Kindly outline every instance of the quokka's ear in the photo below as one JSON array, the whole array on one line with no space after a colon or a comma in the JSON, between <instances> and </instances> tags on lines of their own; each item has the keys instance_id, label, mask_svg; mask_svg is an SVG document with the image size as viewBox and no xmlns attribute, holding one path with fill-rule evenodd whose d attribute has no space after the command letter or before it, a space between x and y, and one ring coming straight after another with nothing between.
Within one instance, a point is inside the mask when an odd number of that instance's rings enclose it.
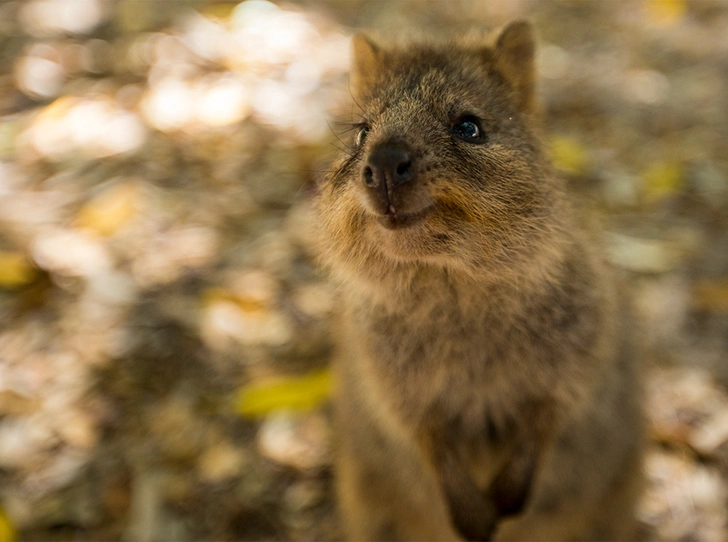
<instances>
[{"instance_id":1,"label":"quokka's ear","mask_svg":"<svg viewBox=\"0 0 728 542\"><path fill-rule=\"evenodd\" d=\"M380 47L376 44L368 37L361 33L354 36L352 42L352 66L350 84L351 90L356 98L361 97L373 83L376 75L380 69L382 57Z\"/></svg>"},{"instance_id":2,"label":"quokka's ear","mask_svg":"<svg viewBox=\"0 0 728 542\"><path fill-rule=\"evenodd\" d=\"M515 90L519 106L523 109L530 112L535 109L535 39L532 25L526 21L515 21L506 26L499 34L493 52L496 66Z\"/></svg>"}]
</instances>

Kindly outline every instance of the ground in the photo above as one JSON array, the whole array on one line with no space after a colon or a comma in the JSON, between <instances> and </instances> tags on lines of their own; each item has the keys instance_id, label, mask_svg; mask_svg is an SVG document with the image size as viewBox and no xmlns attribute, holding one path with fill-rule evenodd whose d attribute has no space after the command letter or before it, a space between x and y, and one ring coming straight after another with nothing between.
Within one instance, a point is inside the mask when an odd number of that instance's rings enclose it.
<instances>
[{"instance_id":1,"label":"ground","mask_svg":"<svg viewBox=\"0 0 728 542\"><path fill-rule=\"evenodd\" d=\"M539 29L540 94L554 164L602 221L612 262L623 271L640 319L649 374L646 390L651 442L645 465L648 485L637 515L652 540L728 541L728 67L728 4L717 0L420 2L346 1L284 3L183 0L30 0L0 2L0 539L45 540L327 540L341 537L331 490L328 365L333 341L334 292L311 259L310 188L324 173L351 105L347 84L350 35L370 27L386 35L408 28L415 34L488 29L525 16Z\"/></svg>"}]
</instances>

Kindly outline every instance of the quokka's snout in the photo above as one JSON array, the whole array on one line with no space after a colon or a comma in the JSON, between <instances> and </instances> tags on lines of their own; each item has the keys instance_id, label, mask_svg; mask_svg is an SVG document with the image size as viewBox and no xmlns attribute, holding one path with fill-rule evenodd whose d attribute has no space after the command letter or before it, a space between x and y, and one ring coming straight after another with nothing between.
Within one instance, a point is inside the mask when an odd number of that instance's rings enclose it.
<instances>
[{"instance_id":1,"label":"quokka's snout","mask_svg":"<svg viewBox=\"0 0 728 542\"><path fill-rule=\"evenodd\" d=\"M432 199L424 185L422 171L422 160L408 143L399 138L386 140L374 144L363 159L360 171L360 187L364 193L364 206L367 212L373 215L380 225L390 230L408 227L420 222L432 209Z\"/></svg>"},{"instance_id":2,"label":"quokka's snout","mask_svg":"<svg viewBox=\"0 0 728 542\"><path fill-rule=\"evenodd\" d=\"M369 153L362 167L361 178L373 209L380 215L395 215L402 202L401 187L414 180L415 172L412 155L408 147L402 143L385 143L376 146Z\"/></svg>"}]
</instances>

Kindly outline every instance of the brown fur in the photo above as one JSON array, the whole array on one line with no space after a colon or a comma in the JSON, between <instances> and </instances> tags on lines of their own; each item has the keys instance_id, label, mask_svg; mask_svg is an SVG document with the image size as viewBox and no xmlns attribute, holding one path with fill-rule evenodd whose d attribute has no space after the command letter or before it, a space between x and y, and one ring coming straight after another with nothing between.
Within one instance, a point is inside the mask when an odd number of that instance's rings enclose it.
<instances>
[{"instance_id":1,"label":"brown fur","mask_svg":"<svg viewBox=\"0 0 728 542\"><path fill-rule=\"evenodd\" d=\"M339 494L348 534L353 539L475 539L524 540L620 539L633 535L633 506L639 486L642 425L639 403L639 376L624 314L597 242L584 232L562 180L553 174L539 135L534 90L534 42L529 24L517 21L491 40L475 39L384 47L363 36L355 37L352 90L369 135L349 155L342 157L322 186L317 205L323 236L324 259L341 285L344 313L342 320L342 355L339 361L337 474ZM411 179L396 186L388 179L386 199L399 214L424 215L419 222L402 228L383 228L383 208L361 180L375 149L406 148ZM451 130L464 114L477 116L487 139L479 144L459 139Z\"/></svg>"}]
</instances>

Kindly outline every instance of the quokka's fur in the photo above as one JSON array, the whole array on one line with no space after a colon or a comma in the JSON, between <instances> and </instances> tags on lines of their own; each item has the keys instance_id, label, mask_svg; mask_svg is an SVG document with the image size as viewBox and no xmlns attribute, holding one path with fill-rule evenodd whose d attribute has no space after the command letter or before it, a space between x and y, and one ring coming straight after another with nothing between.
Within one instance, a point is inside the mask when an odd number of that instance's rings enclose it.
<instances>
[{"instance_id":1,"label":"quokka's fur","mask_svg":"<svg viewBox=\"0 0 728 542\"><path fill-rule=\"evenodd\" d=\"M634 535L633 509L640 485L642 424L639 401L640 375L630 337L630 325L597 241L582 224L561 179L553 173L539 133L534 86L534 40L530 24L516 21L490 39L465 38L445 43L382 44L361 35L355 37L351 89L361 113L360 135L321 185L317 205L324 260L340 286L343 307L341 353L337 366L337 486L347 534L352 540L438 540L473 539L519 540L625 539ZM468 119L480 127L479 140L467 140L457 129L473 130Z\"/></svg>"}]
</instances>

